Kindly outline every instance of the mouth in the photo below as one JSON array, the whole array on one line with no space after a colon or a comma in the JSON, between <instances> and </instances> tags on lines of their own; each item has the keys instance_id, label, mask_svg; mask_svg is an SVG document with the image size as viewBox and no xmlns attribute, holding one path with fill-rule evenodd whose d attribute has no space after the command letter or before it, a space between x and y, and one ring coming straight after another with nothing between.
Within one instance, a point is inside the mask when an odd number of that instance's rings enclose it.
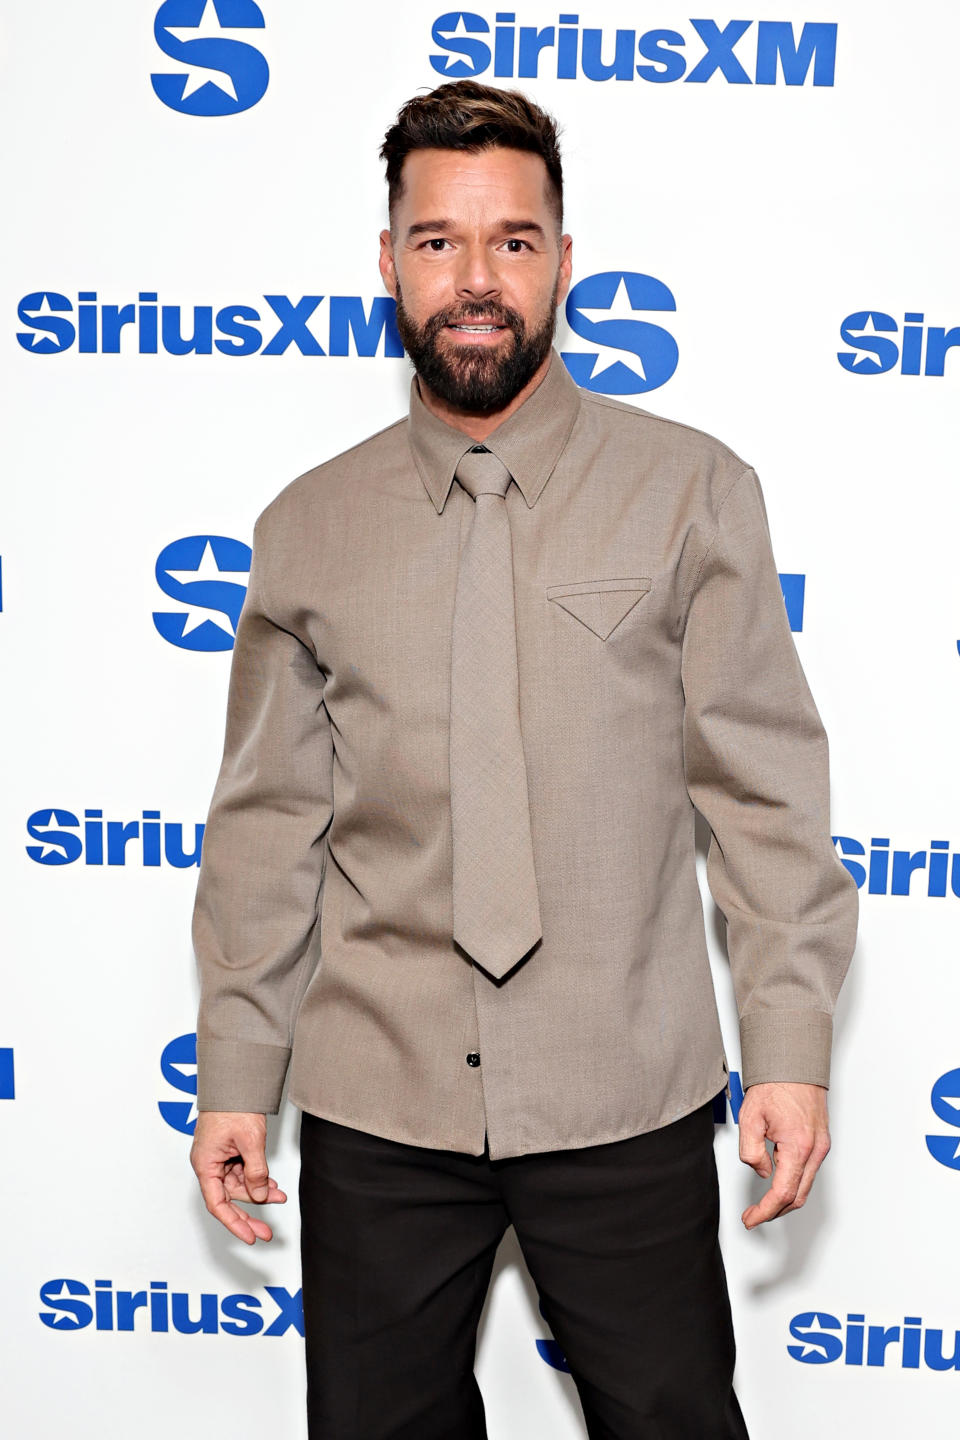
<instances>
[{"instance_id":1,"label":"mouth","mask_svg":"<svg viewBox=\"0 0 960 1440\"><path fill-rule=\"evenodd\" d=\"M464 339L478 343L489 343L510 327L492 322L474 321L450 322L444 329Z\"/></svg>"}]
</instances>

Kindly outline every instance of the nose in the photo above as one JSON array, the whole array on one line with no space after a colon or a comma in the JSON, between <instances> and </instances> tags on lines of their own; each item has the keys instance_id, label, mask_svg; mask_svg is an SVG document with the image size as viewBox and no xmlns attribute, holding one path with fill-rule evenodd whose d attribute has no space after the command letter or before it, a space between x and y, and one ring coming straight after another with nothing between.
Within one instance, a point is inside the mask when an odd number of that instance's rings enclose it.
<instances>
[{"instance_id":1,"label":"nose","mask_svg":"<svg viewBox=\"0 0 960 1440\"><path fill-rule=\"evenodd\" d=\"M458 296L464 299L481 300L496 297L500 292L500 284L487 247L482 244L466 244L461 248L456 276L456 288Z\"/></svg>"}]
</instances>

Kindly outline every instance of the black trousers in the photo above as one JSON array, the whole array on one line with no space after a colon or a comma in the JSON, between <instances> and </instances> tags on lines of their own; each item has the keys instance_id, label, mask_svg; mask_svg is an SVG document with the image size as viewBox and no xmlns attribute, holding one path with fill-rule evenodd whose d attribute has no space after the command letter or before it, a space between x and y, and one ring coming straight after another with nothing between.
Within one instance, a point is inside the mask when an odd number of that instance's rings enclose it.
<instances>
[{"instance_id":1,"label":"black trousers","mask_svg":"<svg viewBox=\"0 0 960 1440\"><path fill-rule=\"evenodd\" d=\"M735 1349L726 1283L718 1242L718 1189L710 1103L665 1128L618 1142L491 1161L488 1154L472 1156L395 1142L304 1113L301 1128L302 1257L309 1440L486 1440L484 1406L473 1370L478 1326L499 1241L511 1222L552 1333L562 1349L578 1391L590 1440L748 1440L732 1384ZM539 1362L531 1340L531 1366Z\"/></svg>"}]
</instances>

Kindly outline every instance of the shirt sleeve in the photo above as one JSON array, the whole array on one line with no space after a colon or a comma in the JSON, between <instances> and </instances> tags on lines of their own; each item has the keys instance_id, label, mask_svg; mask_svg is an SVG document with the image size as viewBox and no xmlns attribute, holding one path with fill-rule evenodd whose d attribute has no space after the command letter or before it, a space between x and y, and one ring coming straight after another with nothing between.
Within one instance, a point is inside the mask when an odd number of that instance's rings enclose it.
<instances>
[{"instance_id":1,"label":"shirt sleeve","mask_svg":"<svg viewBox=\"0 0 960 1440\"><path fill-rule=\"evenodd\" d=\"M265 583L269 557L260 519L255 530L249 585L237 627L229 685L224 751L206 825L193 918L193 937L200 979L197 1043L198 1110L278 1112L299 1004L318 959L319 921L327 854L326 835L333 813L333 750L331 728L323 699L323 676L311 647L280 622L268 599Z\"/></svg>"},{"instance_id":2,"label":"shirt sleeve","mask_svg":"<svg viewBox=\"0 0 960 1440\"><path fill-rule=\"evenodd\" d=\"M711 892L726 920L729 958L739 1015L743 1085L780 1080L828 1085L834 1006L855 946L858 909L857 885L836 854L830 837L827 739L795 649L771 546L763 500L756 474L748 468L736 480L721 504L716 532L693 582L683 639L684 759L688 793L712 829L706 871Z\"/></svg>"}]
</instances>

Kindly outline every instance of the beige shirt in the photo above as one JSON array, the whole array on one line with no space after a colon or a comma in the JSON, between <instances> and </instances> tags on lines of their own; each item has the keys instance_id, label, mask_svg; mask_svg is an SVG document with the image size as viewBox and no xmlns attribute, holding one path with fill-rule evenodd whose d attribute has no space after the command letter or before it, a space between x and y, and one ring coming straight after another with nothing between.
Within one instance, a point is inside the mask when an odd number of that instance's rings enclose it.
<instances>
[{"instance_id":1,"label":"beige shirt","mask_svg":"<svg viewBox=\"0 0 960 1440\"><path fill-rule=\"evenodd\" d=\"M266 508L255 526L252 569L233 654L224 755L206 829L193 924L202 988L198 1028L199 1109L277 1112L289 1065L291 1100L318 1116L406 1143L482 1154L486 1128L492 1158L616 1141L677 1120L723 1089L728 1074L708 960L695 863L694 805L711 825L708 882L724 917L740 1021L743 1081L828 1081L833 1006L854 947L858 892L829 838L827 742L793 645L756 475L722 443L698 431L577 388L555 351L545 380L485 442L514 476L506 496L513 543L521 717L543 942L499 983L462 955L452 941L452 862L448 746L452 618L459 557L473 502L452 477L472 439L429 413L412 382L409 416L294 481Z\"/></svg>"}]
</instances>

